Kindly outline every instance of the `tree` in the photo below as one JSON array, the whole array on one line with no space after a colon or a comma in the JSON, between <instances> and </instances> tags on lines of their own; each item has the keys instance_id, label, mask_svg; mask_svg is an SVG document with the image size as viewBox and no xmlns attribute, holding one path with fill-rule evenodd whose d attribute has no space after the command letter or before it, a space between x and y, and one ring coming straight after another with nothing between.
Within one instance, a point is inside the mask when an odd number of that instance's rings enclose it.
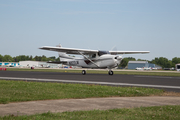
<instances>
[{"instance_id":1,"label":"tree","mask_svg":"<svg viewBox=\"0 0 180 120\"><path fill-rule=\"evenodd\" d=\"M29 60L32 60L33 59L32 54L29 58Z\"/></svg>"},{"instance_id":2,"label":"tree","mask_svg":"<svg viewBox=\"0 0 180 120\"><path fill-rule=\"evenodd\" d=\"M172 65L174 68L176 64L180 63L180 58L174 57L172 60Z\"/></svg>"},{"instance_id":3,"label":"tree","mask_svg":"<svg viewBox=\"0 0 180 120\"><path fill-rule=\"evenodd\" d=\"M173 67L172 62L173 61L166 59L168 58L160 57L161 58L156 58L149 62L155 64L156 64L164 68L169 68Z\"/></svg>"},{"instance_id":4,"label":"tree","mask_svg":"<svg viewBox=\"0 0 180 120\"><path fill-rule=\"evenodd\" d=\"M56 59L56 62L60 61L60 58L58 56Z\"/></svg>"},{"instance_id":5,"label":"tree","mask_svg":"<svg viewBox=\"0 0 180 120\"><path fill-rule=\"evenodd\" d=\"M20 56L13 57L14 61L17 62L21 61L32 60L32 56L18 55Z\"/></svg>"},{"instance_id":6,"label":"tree","mask_svg":"<svg viewBox=\"0 0 180 120\"><path fill-rule=\"evenodd\" d=\"M41 61L47 61L46 55L45 57L43 54Z\"/></svg>"},{"instance_id":7,"label":"tree","mask_svg":"<svg viewBox=\"0 0 180 120\"><path fill-rule=\"evenodd\" d=\"M129 61L135 61L136 59L132 57L127 57L129 58L123 58L120 65L118 66L124 68L127 66L127 65Z\"/></svg>"},{"instance_id":8,"label":"tree","mask_svg":"<svg viewBox=\"0 0 180 120\"><path fill-rule=\"evenodd\" d=\"M35 61L41 61L42 57L40 56L36 56L34 57Z\"/></svg>"},{"instance_id":9,"label":"tree","mask_svg":"<svg viewBox=\"0 0 180 120\"><path fill-rule=\"evenodd\" d=\"M0 53L0 61L2 62L3 61L3 57Z\"/></svg>"},{"instance_id":10,"label":"tree","mask_svg":"<svg viewBox=\"0 0 180 120\"><path fill-rule=\"evenodd\" d=\"M55 56L51 56L53 57L49 57L48 56L47 61L56 61L57 60Z\"/></svg>"},{"instance_id":11,"label":"tree","mask_svg":"<svg viewBox=\"0 0 180 120\"><path fill-rule=\"evenodd\" d=\"M136 60L139 61L146 61L148 60L141 59Z\"/></svg>"},{"instance_id":12,"label":"tree","mask_svg":"<svg viewBox=\"0 0 180 120\"><path fill-rule=\"evenodd\" d=\"M4 55L3 60L1 61L6 62L14 62L14 59L9 55Z\"/></svg>"}]
</instances>

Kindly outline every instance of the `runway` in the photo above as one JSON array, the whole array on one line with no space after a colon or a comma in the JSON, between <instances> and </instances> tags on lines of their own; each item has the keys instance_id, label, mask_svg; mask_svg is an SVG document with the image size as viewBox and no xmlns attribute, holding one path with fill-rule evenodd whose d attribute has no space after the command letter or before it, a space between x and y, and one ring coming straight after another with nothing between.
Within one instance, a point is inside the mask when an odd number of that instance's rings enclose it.
<instances>
[{"instance_id":1,"label":"runway","mask_svg":"<svg viewBox=\"0 0 180 120\"><path fill-rule=\"evenodd\" d=\"M0 79L15 80L26 80L35 81L52 82L56 82L73 83L77 83L96 84L108 85L119 86L130 86L145 87L149 87L167 90L168 91L180 92L180 77L174 77L154 76L149 76L129 75L122 75L116 74L112 76L111 76L107 74L90 74L82 75L79 73L70 73L50 72L36 72L18 71L0 71Z\"/></svg>"}]
</instances>

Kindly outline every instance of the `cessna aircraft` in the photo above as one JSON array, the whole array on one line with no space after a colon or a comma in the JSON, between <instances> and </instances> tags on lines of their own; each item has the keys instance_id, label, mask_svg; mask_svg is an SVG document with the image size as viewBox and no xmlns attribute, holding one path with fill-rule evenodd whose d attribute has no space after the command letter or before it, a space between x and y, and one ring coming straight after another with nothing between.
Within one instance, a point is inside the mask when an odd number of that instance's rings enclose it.
<instances>
[{"instance_id":1,"label":"cessna aircraft","mask_svg":"<svg viewBox=\"0 0 180 120\"><path fill-rule=\"evenodd\" d=\"M112 69L119 66L117 65L121 64L120 63L122 59L122 56L118 56L118 54L128 54L149 53L149 51L107 51L93 50L83 49L69 48L61 47L61 45L59 45L55 47L48 46L44 46L38 49L40 49L54 51L55 51L59 52L60 62L49 62L52 63L60 63L71 66L78 66L84 68L89 68L106 69L106 67L109 71L108 74L111 75L113 75L113 73ZM84 58L71 57L68 55L66 54L71 54L82 55L83 57ZM82 70L82 74L84 75L86 74L86 70Z\"/></svg>"}]
</instances>

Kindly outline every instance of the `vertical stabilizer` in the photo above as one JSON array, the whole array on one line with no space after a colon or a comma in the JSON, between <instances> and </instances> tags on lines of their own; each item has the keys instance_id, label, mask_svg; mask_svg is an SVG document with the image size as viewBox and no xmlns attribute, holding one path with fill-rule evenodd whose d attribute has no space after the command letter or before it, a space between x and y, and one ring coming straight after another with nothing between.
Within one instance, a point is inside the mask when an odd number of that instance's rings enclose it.
<instances>
[{"instance_id":1,"label":"vertical stabilizer","mask_svg":"<svg viewBox=\"0 0 180 120\"><path fill-rule=\"evenodd\" d=\"M63 52L58 52L60 60L61 61L71 61L71 60L75 58L71 57L65 53ZM60 43L59 45L56 45L56 47L62 47Z\"/></svg>"},{"instance_id":2,"label":"vertical stabilizer","mask_svg":"<svg viewBox=\"0 0 180 120\"><path fill-rule=\"evenodd\" d=\"M62 47L60 43L59 45L56 45L56 47Z\"/></svg>"}]
</instances>

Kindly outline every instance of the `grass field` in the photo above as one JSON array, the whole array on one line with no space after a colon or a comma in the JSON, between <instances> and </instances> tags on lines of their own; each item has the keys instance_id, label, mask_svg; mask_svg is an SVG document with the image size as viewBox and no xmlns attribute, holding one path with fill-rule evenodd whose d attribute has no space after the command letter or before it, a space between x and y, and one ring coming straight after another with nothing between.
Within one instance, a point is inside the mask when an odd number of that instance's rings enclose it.
<instances>
[{"instance_id":1,"label":"grass field","mask_svg":"<svg viewBox=\"0 0 180 120\"><path fill-rule=\"evenodd\" d=\"M72 84L56 83L36 82L15 81L12 81L0 80L0 102L1 104L5 104L9 102L30 101L38 100L57 99L78 98L102 97L106 97L117 96L121 97L122 96L144 96L157 95L161 95L165 92L162 90L150 88L130 87L118 87L106 86L96 85L76 84Z\"/></svg>"},{"instance_id":2,"label":"grass field","mask_svg":"<svg viewBox=\"0 0 180 120\"><path fill-rule=\"evenodd\" d=\"M14 116L12 115L8 116L0 117L0 120L29 120L27 119L36 120L50 120L48 119L55 120L97 120L180 120L180 106L176 105L178 106L160 106L148 107L132 108L128 108L107 110L101 110L83 111L66 112L60 113L51 113L51 112L40 114L33 115L27 116Z\"/></svg>"},{"instance_id":3,"label":"grass field","mask_svg":"<svg viewBox=\"0 0 180 120\"><path fill-rule=\"evenodd\" d=\"M167 95L176 96L178 93L168 93L162 90L151 88L129 87L116 87L96 85L76 84L53 83L37 82L14 81L0 80L0 104L6 104L10 102L31 101L37 100L58 99L68 99L73 98L75 99L79 98L102 97L113 97L117 96L121 97L130 96L140 96L163 95ZM59 113L55 113L47 112L49 113L38 114L27 116L16 116L12 115L8 116L0 117L0 120L25 120L29 119L34 120L47 120L51 119L56 120L68 120L70 119L75 120L79 120L83 119L88 120L96 120L103 119L118 120L131 119L138 120L161 119L168 120L166 119L180 120L180 106L176 106L159 106L151 107L129 108L117 109L107 110L103 110L81 111L67 112ZM158 72L124 71L114 71L114 74L140 75L166 76L175 76L179 77L180 73L176 72ZM37 71L46 72L60 72L77 73L81 74L81 70L75 70L43 69L36 69L32 70L30 69L26 69L8 68L7 71ZM107 71L103 70L99 71L100 70L88 70L87 73L94 74L107 74Z\"/></svg>"},{"instance_id":4,"label":"grass field","mask_svg":"<svg viewBox=\"0 0 180 120\"><path fill-rule=\"evenodd\" d=\"M131 75L144 75L159 76L171 76L180 77L180 72L171 72L155 71L118 71L114 70L114 74L118 74ZM26 69L28 68L7 68L7 71L27 71L42 72L56 72L71 73L77 73L81 74L82 70L68 69L35 69L31 70L30 68ZM106 70L87 70L87 74L108 74L108 71Z\"/></svg>"}]
</instances>

